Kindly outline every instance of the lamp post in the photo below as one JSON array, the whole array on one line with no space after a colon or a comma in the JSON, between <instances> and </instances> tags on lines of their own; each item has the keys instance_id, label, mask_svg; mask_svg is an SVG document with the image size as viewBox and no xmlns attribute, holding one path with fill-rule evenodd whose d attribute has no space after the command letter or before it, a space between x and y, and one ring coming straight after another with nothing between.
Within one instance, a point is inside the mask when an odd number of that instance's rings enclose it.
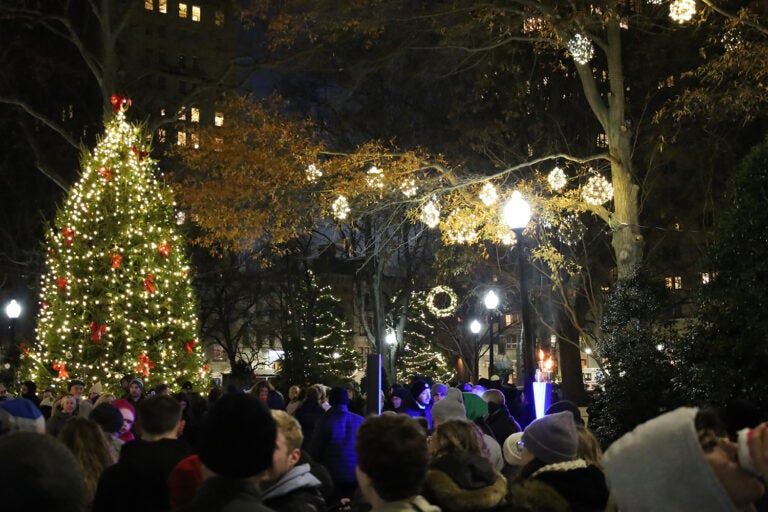
<instances>
[{"instance_id":1,"label":"lamp post","mask_svg":"<svg viewBox=\"0 0 768 512\"><path fill-rule=\"evenodd\" d=\"M395 354L397 342L397 336L394 330L388 327L385 336L385 342L389 350L389 359L390 357L389 366L390 378L392 382L396 382L395 359Z\"/></svg>"},{"instance_id":2,"label":"lamp post","mask_svg":"<svg viewBox=\"0 0 768 512\"><path fill-rule=\"evenodd\" d=\"M485 305L489 312L489 363L488 378L491 379L495 372L494 353L494 348L493 327L496 316L496 309L499 303L499 298L493 290L491 290L486 293L484 300Z\"/></svg>"},{"instance_id":3,"label":"lamp post","mask_svg":"<svg viewBox=\"0 0 768 512\"><path fill-rule=\"evenodd\" d=\"M475 319L471 321L469 328L471 332L475 335L473 373L476 381L479 377L479 342L478 335L482 327L481 323Z\"/></svg>"},{"instance_id":4,"label":"lamp post","mask_svg":"<svg viewBox=\"0 0 768 512\"><path fill-rule=\"evenodd\" d=\"M17 364L17 358L15 354L17 353L16 340L16 326L17 320L20 316L22 311L21 305L14 299L7 303L5 307L5 313L9 320L10 341L10 345L7 350L4 351L6 359L3 364L4 369L10 368L12 364Z\"/></svg>"},{"instance_id":5,"label":"lamp post","mask_svg":"<svg viewBox=\"0 0 768 512\"><path fill-rule=\"evenodd\" d=\"M521 331L524 386L528 397L532 397L532 388L536 367L534 340L530 322L530 307L524 255L523 232L531 219L531 207L518 191L515 191L504 207L503 214L505 222L516 235L517 245L517 261L520 286L521 306L521 315L522 333Z\"/></svg>"}]
</instances>

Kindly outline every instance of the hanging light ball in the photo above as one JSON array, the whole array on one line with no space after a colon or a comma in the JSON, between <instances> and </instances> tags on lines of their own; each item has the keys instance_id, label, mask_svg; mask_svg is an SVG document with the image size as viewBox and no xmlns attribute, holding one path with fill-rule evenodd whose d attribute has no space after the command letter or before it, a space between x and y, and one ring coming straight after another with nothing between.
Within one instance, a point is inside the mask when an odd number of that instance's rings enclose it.
<instances>
[{"instance_id":1,"label":"hanging light ball","mask_svg":"<svg viewBox=\"0 0 768 512\"><path fill-rule=\"evenodd\" d=\"M673 0L670 4L670 8L669 15L672 20L680 24L690 21L696 13L696 9L695 0Z\"/></svg>"},{"instance_id":2,"label":"hanging light ball","mask_svg":"<svg viewBox=\"0 0 768 512\"><path fill-rule=\"evenodd\" d=\"M383 171L377 168L376 166L372 166L366 173L366 182L370 188L383 188L384 184L384 175Z\"/></svg>"},{"instance_id":3,"label":"hanging light ball","mask_svg":"<svg viewBox=\"0 0 768 512\"><path fill-rule=\"evenodd\" d=\"M567 184L567 180L566 176L564 172L560 167L557 166L552 169L548 175L548 182L553 191L559 191Z\"/></svg>"},{"instance_id":4,"label":"hanging light ball","mask_svg":"<svg viewBox=\"0 0 768 512\"><path fill-rule=\"evenodd\" d=\"M420 218L421 222L428 226L430 228L434 228L438 225L440 217L440 208L436 198L432 197L421 209Z\"/></svg>"},{"instance_id":5,"label":"hanging light ball","mask_svg":"<svg viewBox=\"0 0 768 512\"><path fill-rule=\"evenodd\" d=\"M601 175L595 174L590 177L581 192L582 199L587 203L593 205L601 205L609 201L613 198L613 186L608 180ZM590 172L594 172L591 168Z\"/></svg>"},{"instance_id":6,"label":"hanging light ball","mask_svg":"<svg viewBox=\"0 0 768 512\"><path fill-rule=\"evenodd\" d=\"M588 63L594 55L594 48L590 39L586 36L582 34L576 34L567 42L567 47L570 54L577 63L583 65Z\"/></svg>"},{"instance_id":7,"label":"hanging light ball","mask_svg":"<svg viewBox=\"0 0 768 512\"><path fill-rule=\"evenodd\" d=\"M585 227L576 214L570 213L563 219L558 227L557 234L559 240L566 245L571 246L575 245L583 238L585 231Z\"/></svg>"},{"instance_id":8,"label":"hanging light ball","mask_svg":"<svg viewBox=\"0 0 768 512\"><path fill-rule=\"evenodd\" d=\"M475 242L478 237L478 233L476 229L478 223L475 215L470 210L462 208L455 210L449 214L444 224L444 235L450 242L458 244L466 243L471 244Z\"/></svg>"},{"instance_id":9,"label":"hanging light ball","mask_svg":"<svg viewBox=\"0 0 768 512\"><path fill-rule=\"evenodd\" d=\"M400 189L404 196L408 198L415 196L418 191L418 187L414 178L410 178L403 180L400 186Z\"/></svg>"},{"instance_id":10,"label":"hanging light ball","mask_svg":"<svg viewBox=\"0 0 768 512\"><path fill-rule=\"evenodd\" d=\"M351 210L348 201L345 196L341 195L332 203L332 209L334 217L338 220L342 220L346 219Z\"/></svg>"},{"instance_id":11,"label":"hanging light ball","mask_svg":"<svg viewBox=\"0 0 768 512\"><path fill-rule=\"evenodd\" d=\"M315 164L310 164L305 171L305 175L308 182L312 183L316 183L323 174L321 170L317 168Z\"/></svg>"},{"instance_id":12,"label":"hanging light ball","mask_svg":"<svg viewBox=\"0 0 768 512\"><path fill-rule=\"evenodd\" d=\"M479 195L479 197L486 206L490 206L496 203L498 198L498 194L495 186L491 183L485 183Z\"/></svg>"}]
</instances>

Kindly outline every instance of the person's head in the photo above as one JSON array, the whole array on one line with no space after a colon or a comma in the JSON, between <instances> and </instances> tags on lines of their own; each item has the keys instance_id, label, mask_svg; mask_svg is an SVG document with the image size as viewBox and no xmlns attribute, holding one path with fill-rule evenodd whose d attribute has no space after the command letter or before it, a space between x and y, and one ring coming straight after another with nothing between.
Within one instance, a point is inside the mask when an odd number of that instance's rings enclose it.
<instances>
[{"instance_id":1,"label":"person's head","mask_svg":"<svg viewBox=\"0 0 768 512\"><path fill-rule=\"evenodd\" d=\"M70 414L75 412L77 405L76 399L73 395L69 394L65 394L59 401L62 413L66 413Z\"/></svg>"},{"instance_id":2,"label":"person's head","mask_svg":"<svg viewBox=\"0 0 768 512\"><path fill-rule=\"evenodd\" d=\"M89 418L97 423L103 431L111 436L113 436L120 432L123 425L124 419L120 410L111 403L106 402L95 405L89 416Z\"/></svg>"},{"instance_id":3,"label":"person's head","mask_svg":"<svg viewBox=\"0 0 768 512\"><path fill-rule=\"evenodd\" d=\"M433 405L431 412L434 427L447 420L453 418L460 419L466 419L466 412L461 391L456 388L450 388L443 399Z\"/></svg>"},{"instance_id":4,"label":"person's head","mask_svg":"<svg viewBox=\"0 0 768 512\"><path fill-rule=\"evenodd\" d=\"M123 423L119 433L124 434L132 430L136 419L136 413L132 404L126 400L122 399L115 399L112 403L120 412L123 418Z\"/></svg>"},{"instance_id":5,"label":"person's head","mask_svg":"<svg viewBox=\"0 0 768 512\"><path fill-rule=\"evenodd\" d=\"M175 438L181 418L181 407L178 401L173 397L161 395L156 395L146 399L139 403L137 412L138 420L142 430L142 437L148 440L152 438L168 437Z\"/></svg>"},{"instance_id":6,"label":"person's head","mask_svg":"<svg viewBox=\"0 0 768 512\"><path fill-rule=\"evenodd\" d=\"M105 438L99 425L91 419L80 417L75 417L65 425L58 437L72 452L80 464L85 484L86 499L90 502L95 494L99 479L104 469L117 462Z\"/></svg>"},{"instance_id":7,"label":"person's head","mask_svg":"<svg viewBox=\"0 0 768 512\"><path fill-rule=\"evenodd\" d=\"M684 407L661 415L640 425L613 443L603 455L603 464L607 483L617 505L622 511L647 510L660 503L670 510L691 510L706 511L744 509L764 494L765 488L758 478L742 469L738 462L736 445L723 436L724 433L705 411Z\"/></svg>"},{"instance_id":8,"label":"person's head","mask_svg":"<svg viewBox=\"0 0 768 512\"><path fill-rule=\"evenodd\" d=\"M70 450L59 440L49 435L30 432L19 432L0 437L0 482L0 494L3 510L33 511L84 512L86 505L82 472L77 460Z\"/></svg>"},{"instance_id":9,"label":"person's head","mask_svg":"<svg viewBox=\"0 0 768 512\"><path fill-rule=\"evenodd\" d=\"M370 504L378 501L395 501L407 499L419 493L426 474L428 459L426 437L424 432L413 419L405 415L391 415L373 416L366 419L356 433L356 449L358 460L356 471L361 491Z\"/></svg>"},{"instance_id":10,"label":"person's head","mask_svg":"<svg viewBox=\"0 0 768 512\"><path fill-rule=\"evenodd\" d=\"M578 434L572 413L567 410L542 417L534 421L525 428L522 438L523 448L521 458L524 466L535 459L546 464L569 461L577 458L578 450Z\"/></svg>"},{"instance_id":11,"label":"person's head","mask_svg":"<svg viewBox=\"0 0 768 512\"><path fill-rule=\"evenodd\" d=\"M277 433L274 453L271 466L264 476L265 487L278 481L295 466L301 457L301 445L303 441L303 436L300 424L295 418L284 411L280 410L272 410L271 413L277 425Z\"/></svg>"},{"instance_id":12,"label":"person's head","mask_svg":"<svg viewBox=\"0 0 768 512\"><path fill-rule=\"evenodd\" d=\"M432 396L431 389L430 385L425 381L421 380L417 380L412 383L410 390L413 399L418 405L425 406L429 404Z\"/></svg>"},{"instance_id":13,"label":"person's head","mask_svg":"<svg viewBox=\"0 0 768 512\"><path fill-rule=\"evenodd\" d=\"M504 442L502 448L502 453L505 463L510 466L517 467L522 466L522 444L521 439L524 432L517 432L508 436Z\"/></svg>"},{"instance_id":14,"label":"person's head","mask_svg":"<svg viewBox=\"0 0 768 512\"><path fill-rule=\"evenodd\" d=\"M271 388L270 384L266 381L261 381L256 384L255 388L256 392L256 396L263 402L267 402Z\"/></svg>"},{"instance_id":15,"label":"person's head","mask_svg":"<svg viewBox=\"0 0 768 512\"><path fill-rule=\"evenodd\" d=\"M170 396L171 392L170 387L166 384L159 384L155 389L155 395Z\"/></svg>"},{"instance_id":16,"label":"person's head","mask_svg":"<svg viewBox=\"0 0 768 512\"><path fill-rule=\"evenodd\" d=\"M19 399L7 400L0 402L0 436L10 432L25 431L41 433L45 433L45 419L37 406L30 400L23 398L17 398Z\"/></svg>"},{"instance_id":17,"label":"person's head","mask_svg":"<svg viewBox=\"0 0 768 512\"><path fill-rule=\"evenodd\" d=\"M497 389L489 389L480 395L483 400L490 404L494 404L499 406L504 405L506 401L503 392Z\"/></svg>"},{"instance_id":18,"label":"person's head","mask_svg":"<svg viewBox=\"0 0 768 512\"><path fill-rule=\"evenodd\" d=\"M4 400L8 397L8 393L7 388L3 383L0 383L0 400Z\"/></svg>"},{"instance_id":19,"label":"person's head","mask_svg":"<svg viewBox=\"0 0 768 512\"><path fill-rule=\"evenodd\" d=\"M289 400L293 401L298 400L300 395L301 389L298 385L293 385L289 387L288 396Z\"/></svg>"},{"instance_id":20,"label":"person's head","mask_svg":"<svg viewBox=\"0 0 768 512\"><path fill-rule=\"evenodd\" d=\"M108 393L102 393L102 395L101 393L95 402L94 401L94 406L97 406L104 403L111 404L115 399L116 401L116 397L114 394Z\"/></svg>"},{"instance_id":21,"label":"person's head","mask_svg":"<svg viewBox=\"0 0 768 512\"><path fill-rule=\"evenodd\" d=\"M126 375L121 378L120 383L121 388L127 392L129 388L130 383L133 378L133 377L129 375Z\"/></svg>"},{"instance_id":22,"label":"person's head","mask_svg":"<svg viewBox=\"0 0 768 512\"><path fill-rule=\"evenodd\" d=\"M349 396L347 392L344 388L338 387L334 387L329 391L328 396L328 400L329 404L333 407L346 406L349 404Z\"/></svg>"},{"instance_id":23,"label":"person's head","mask_svg":"<svg viewBox=\"0 0 768 512\"><path fill-rule=\"evenodd\" d=\"M432 394L432 399L435 403L444 398L448 390L448 386L442 383L437 383L432 386L431 392Z\"/></svg>"},{"instance_id":24,"label":"person's head","mask_svg":"<svg viewBox=\"0 0 768 512\"><path fill-rule=\"evenodd\" d=\"M26 381L22 383L21 387L21 391L22 395L32 394L36 394L37 388L36 384L32 381Z\"/></svg>"},{"instance_id":25,"label":"person's head","mask_svg":"<svg viewBox=\"0 0 768 512\"><path fill-rule=\"evenodd\" d=\"M69 393L77 399L79 399L82 397L84 390L84 382L81 380L75 379L70 381L68 387Z\"/></svg>"},{"instance_id":26,"label":"person's head","mask_svg":"<svg viewBox=\"0 0 768 512\"><path fill-rule=\"evenodd\" d=\"M318 389L314 386L310 386L312 387L307 388L304 399L304 402L309 403L319 403L319 394Z\"/></svg>"},{"instance_id":27,"label":"person's head","mask_svg":"<svg viewBox=\"0 0 768 512\"><path fill-rule=\"evenodd\" d=\"M403 401L409 392L405 389L400 387L393 390L391 400L394 409L399 409L403 406Z\"/></svg>"},{"instance_id":28,"label":"person's head","mask_svg":"<svg viewBox=\"0 0 768 512\"><path fill-rule=\"evenodd\" d=\"M581 413L577 405L571 401L565 400L560 400L550 405L545 414L549 415L557 412L568 411L574 416L574 420L577 425L584 425L584 421L581 415Z\"/></svg>"},{"instance_id":29,"label":"person's head","mask_svg":"<svg viewBox=\"0 0 768 512\"><path fill-rule=\"evenodd\" d=\"M326 386L322 384L315 384L313 387L317 390L318 394L318 400L321 404L327 400L327 395Z\"/></svg>"},{"instance_id":30,"label":"person's head","mask_svg":"<svg viewBox=\"0 0 768 512\"><path fill-rule=\"evenodd\" d=\"M268 408L255 395L248 393L226 393L215 402L202 422L198 443L198 451L201 462L210 470L222 476L234 479L243 479L256 477L271 466L274 455L277 433L276 424Z\"/></svg>"},{"instance_id":31,"label":"person's head","mask_svg":"<svg viewBox=\"0 0 768 512\"><path fill-rule=\"evenodd\" d=\"M139 399L144 393L144 385L142 380L137 378L133 378L129 383L128 392L130 396L133 400Z\"/></svg>"},{"instance_id":32,"label":"person's head","mask_svg":"<svg viewBox=\"0 0 768 512\"><path fill-rule=\"evenodd\" d=\"M594 434L585 426L577 424L578 440L578 445L577 454L578 458L585 460L587 463L602 467L602 459L603 453L598 441Z\"/></svg>"},{"instance_id":33,"label":"person's head","mask_svg":"<svg viewBox=\"0 0 768 512\"><path fill-rule=\"evenodd\" d=\"M43 391L43 398L49 400L54 398L52 390L48 389L47 389Z\"/></svg>"},{"instance_id":34,"label":"person's head","mask_svg":"<svg viewBox=\"0 0 768 512\"><path fill-rule=\"evenodd\" d=\"M436 428L430 440L429 447L433 458L437 458L455 452L465 452L486 457L488 456L488 450L484 440L482 432L477 425L467 419L451 418L440 423Z\"/></svg>"}]
</instances>

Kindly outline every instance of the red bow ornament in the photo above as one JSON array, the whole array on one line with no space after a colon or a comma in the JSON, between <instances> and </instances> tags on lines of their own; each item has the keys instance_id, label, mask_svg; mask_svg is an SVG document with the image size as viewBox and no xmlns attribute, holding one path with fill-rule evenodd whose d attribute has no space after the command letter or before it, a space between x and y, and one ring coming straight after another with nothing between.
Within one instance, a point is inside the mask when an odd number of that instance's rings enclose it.
<instances>
[{"instance_id":1,"label":"red bow ornament","mask_svg":"<svg viewBox=\"0 0 768 512\"><path fill-rule=\"evenodd\" d=\"M58 378L60 379L64 379L69 378L69 375L67 371L66 366L64 363L56 362L54 362L52 366L53 370L58 372Z\"/></svg>"},{"instance_id":2,"label":"red bow ornament","mask_svg":"<svg viewBox=\"0 0 768 512\"><path fill-rule=\"evenodd\" d=\"M68 285L68 281L67 279L63 277L58 277L56 283L57 283L57 287L62 291L66 289Z\"/></svg>"},{"instance_id":3,"label":"red bow ornament","mask_svg":"<svg viewBox=\"0 0 768 512\"><path fill-rule=\"evenodd\" d=\"M97 172L103 177L106 182L110 182L112 178L112 170L106 167L100 167Z\"/></svg>"},{"instance_id":4,"label":"red bow ornament","mask_svg":"<svg viewBox=\"0 0 768 512\"><path fill-rule=\"evenodd\" d=\"M73 239L75 235L75 231L70 227L65 227L62 229L62 233L65 238L65 242L64 242L66 246L71 246L73 242Z\"/></svg>"},{"instance_id":5,"label":"red bow ornament","mask_svg":"<svg viewBox=\"0 0 768 512\"><path fill-rule=\"evenodd\" d=\"M25 342L21 342L19 345L20 348L25 355L29 355L30 354L30 350L27 346Z\"/></svg>"},{"instance_id":6,"label":"red bow ornament","mask_svg":"<svg viewBox=\"0 0 768 512\"><path fill-rule=\"evenodd\" d=\"M158 245L158 251L162 256L166 258L169 257L170 253L172 249L170 244L164 242L159 244Z\"/></svg>"},{"instance_id":7,"label":"red bow ornament","mask_svg":"<svg viewBox=\"0 0 768 512\"><path fill-rule=\"evenodd\" d=\"M114 94L111 96L111 100L112 108L114 113L123 112L129 108L132 103L130 99L123 95L118 95Z\"/></svg>"},{"instance_id":8,"label":"red bow ornament","mask_svg":"<svg viewBox=\"0 0 768 512\"><path fill-rule=\"evenodd\" d=\"M194 340L189 340L189 341L185 343L185 349L187 353L192 354L196 345L196 341Z\"/></svg>"},{"instance_id":9,"label":"red bow ornament","mask_svg":"<svg viewBox=\"0 0 768 512\"><path fill-rule=\"evenodd\" d=\"M44 309L48 309L50 305L47 301L43 300L41 303L41 307Z\"/></svg>"},{"instance_id":10,"label":"red bow ornament","mask_svg":"<svg viewBox=\"0 0 768 512\"><path fill-rule=\"evenodd\" d=\"M143 150L139 150L136 146L132 146L132 151L135 157L140 161L147 157L148 153L148 152Z\"/></svg>"},{"instance_id":11,"label":"red bow ornament","mask_svg":"<svg viewBox=\"0 0 768 512\"><path fill-rule=\"evenodd\" d=\"M206 364L200 369L198 373L200 378L204 378L205 376L209 371L210 370L209 365Z\"/></svg>"},{"instance_id":12,"label":"red bow ornament","mask_svg":"<svg viewBox=\"0 0 768 512\"><path fill-rule=\"evenodd\" d=\"M149 358L144 352L139 357L139 364L135 367L135 371L142 374L145 377L149 377L149 369L154 369L156 365Z\"/></svg>"},{"instance_id":13,"label":"red bow ornament","mask_svg":"<svg viewBox=\"0 0 768 512\"><path fill-rule=\"evenodd\" d=\"M97 343L100 343L103 337L107 331L107 325L98 324L94 321L90 322L91 340Z\"/></svg>"},{"instance_id":14,"label":"red bow ornament","mask_svg":"<svg viewBox=\"0 0 768 512\"><path fill-rule=\"evenodd\" d=\"M121 254L115 253L110 253L111 263L111 268L116 269L120 268L121 266L121 261L123 257Z\"/></svg>"},{"instance_id":15,"label":"red bow ornament","mask_svg":"<svg viewBox=\"0 0 768 512\"><path fill-rule=\"evenodd\" d=\"M143 282L144 287L145 291L149 292L150 293L155 293L156 291L156 287L153 283L155 277L151 274L146 274L146 278Z\"/></svg>"}]
</instances>

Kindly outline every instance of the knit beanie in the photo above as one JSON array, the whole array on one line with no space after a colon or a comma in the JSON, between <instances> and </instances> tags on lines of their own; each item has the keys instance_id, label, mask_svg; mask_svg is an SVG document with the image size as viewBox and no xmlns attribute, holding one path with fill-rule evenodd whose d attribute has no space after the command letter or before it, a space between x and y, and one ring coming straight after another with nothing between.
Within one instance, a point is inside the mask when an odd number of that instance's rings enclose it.
<instances>
[{"instance_id":1,"label":"knit beanie","mask_svg":"<svg viewBox=\"0 0 768 512\"><path fill-rule=\"evenodd\" d=\"M488 414L488 403L483 400L480 396L470 392L464 392L463 395L467 418L473 421Z\"/></svg>"},{"instance_id":2,"label":"knit beanie","mask_svg":"<svg viewBox=\"0 0 768 512\"><path fill-rule=\"evenodd\" d=\"M526 448L538 459L548 464L572 460L577 457L578 439L578 434L573 415L570 411L564 411L539 418L526 427L521 440Z\"/></svg>"},{"instance_id":3,"label":"knit beanie","mask_svg":"<svg viewBox=\"0 0 768 512\"><path fill-rule=\"evenodd\" d=\"M346 389L339 387L333 387L328 393L328 403L333 407L341 405L348 405L349 401L348 393Z\"/></svg>"},{"instance_id":4,"label":"knit beanie","mask_svg":"<svg viewBox=\"0 0 768 512\"><path fill-rule=\"evenodd\" d=\"M135 418L136 412L134 407L131 403L124 399L116 399L112 401L112 405L120 409L126 409L132 412Z\"/></svg>"},{"instance_id":5,"label":"knit beanie","mask_svg":"<svg viewBox=\"0 0 768 512\"><path fill-rule=\"evenodd\" d=\"M68 382L68 389L70 389L74 386L76 385L83 386L85 385L83 381L78 379L74 379Z\"/></svg>"},{"instance_id":6,"label":"knit beanie","mask_svg":"<svg viewBox=\"0 0 768 512\"><path fill-rule=\"evenodd\" d=\"M435 403L431 410L431 414L434 421L442 422L449 419L456 418L466 418L466 412L462 401L461 392L455 388L450 388L443 399Z\"/></svg>"},{"instance_id":7,"label":"knit beanie","mask_svg":"<svg viewBox=\"0 0 768 512\"><path fill-rule=\"evenodd\" d=\"M134 378L130 381L129 386L133 384L137 384L139 388L140 388L143 393L144 389L144 384L142 380L138 378Z\"/></svg>"},{"instance_id":8,"label":"knit beanie","mask_svg":"<svg viewBox=\"0 0 768 512\"><path fill-rule=\"evenodd\" d=\"M435 394L444 395L446 394L448 390L448 386L442 383L437 383L433 385L431 389L432 395L437 395Z\"/></svg>"},{"instance_id":9,"label":"knit beanie","mask_svg":"<svg viewBox=\"0 0 768 512\"><path fill-rule=\"evenodd\" d=\"M523 432L517 432L508 436L503 445L503 456L506 463L511 466L518 466L522 465L521 452L517 446L523 435Z\"/></svg>"},{"instance_id":10,"label":"knit beanie","mask_svg":"<svg viewBox=\"0 0 768 512\"><path fill-rule=\"evenodd\" d=\"M198 441L199 456L202 463L208 468L219 475L236 479L244 479L258 474L271 466L274 452L277 432L276 424L268 408L254 394L238 393L227 393L215 402L203 421Z\"/></svg>"},{"instance_id":11,"label":"knit beanie","mask_svg":"<svg viewBox=\"0 0 768 512\"><path fill-rule=\"evenodd\" d=\"M0 434L11 432L22 431L45 433L45 419L39 409L34 403L27 399L21 398L13 399L0 402L0 407L5 413L0 421Z\"/></svg>"},{"instance_id":12,"label":"knit beanie","mask_svg":"<svg viewBox=\"0 0 768 512\"><path fill-rule=\"evenodd\" d=\"M103 387L101 383L100 382L95 382L90 388L88 392L90 396L92 394L100 395L103 391Z\"/></svg>"},{"instance_id":13,"label":"knit beanie","mask_svg":"<svg viewBox=\"0 0 768 512\"><path fill-rule=\"evenodd\" d=\"M412 384L410 388L411 395L415 400L424 390L430 390L431 394L431 387L426 381L422 380L415 380Z\"/></svg>"},{"instance_id":14,"label":"knit beanie","mask_svg":"<svg viewBox=\"0 0 768 512\"><path fill-rule=\"evenodd\" d=\"M124 419L119 409L111 403L101 403L93 409L88 417L99 425L104 432L111 434L118 432L122 427Z\"/></svg>"},{"instance_id":15,"label":"knit beanie","mask_svg":"<svg viewBox=\"0 0 768 512\"><path fill-rule=\"evenodd\" d=\"M578 407L575 403L568 400L561 400L554 403L546 410L545 414L548 415L555 413L564 411L568 411L572 414L577 425L584 425L584 421L581 415L581 413Z\"/></svg>"}]
</instances>

